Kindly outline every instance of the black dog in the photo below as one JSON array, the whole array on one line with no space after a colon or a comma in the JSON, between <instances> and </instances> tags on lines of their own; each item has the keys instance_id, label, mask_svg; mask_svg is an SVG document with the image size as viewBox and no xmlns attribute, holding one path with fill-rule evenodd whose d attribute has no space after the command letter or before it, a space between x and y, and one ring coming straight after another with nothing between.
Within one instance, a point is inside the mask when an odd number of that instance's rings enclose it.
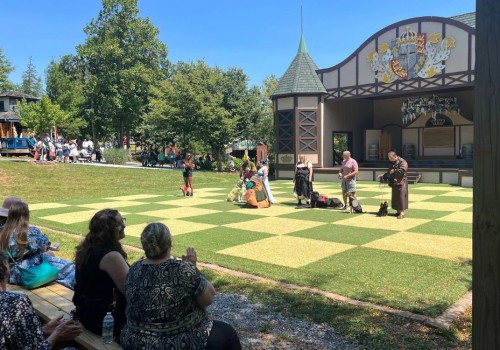
<instances>
[{"instance_id":1,"label":"black dog","mask_svg":"<svg viewBox=\"0 0 500 350\"><path fill-rule=\"evenodd\" d=\"M345 205L337 198L329 198L327 201L327 206L336 209L342 208Z\"/></svg>"},{"instance_id":2,"label":"black dog","mask_svg":"<svg viewBox=\"0 0 500 350\"><path fill-rule=\"evenodd\" d=\"M383 202L381 202L379 210L377 214L378 217L388 216L388 202L386 201Z\"/></svg>"}]
</instances>

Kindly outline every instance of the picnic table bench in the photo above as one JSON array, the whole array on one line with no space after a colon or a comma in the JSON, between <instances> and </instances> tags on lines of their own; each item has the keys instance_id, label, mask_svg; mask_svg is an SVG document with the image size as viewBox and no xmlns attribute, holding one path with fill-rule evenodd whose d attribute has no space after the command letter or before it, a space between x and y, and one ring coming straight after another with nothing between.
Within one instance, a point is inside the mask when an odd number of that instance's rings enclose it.
<instances>
[{"instance_id":1,"label":"picnic table bench","mask_svg":"<svg viewBox=\"0 0 500 350\"><path fill-rule=\"evenodd\" d=\"M74 309L74 305L72 299L74 292L70 289L63 286L57 283L53 283L44 287L28 290L20 286L8 284L8 290L23 293L29 297L38 316L45 322L59 315L63 314L65 319L70 318L70 312ZM82 333L74 340L84 349L92 350L97 349L122 349L116 342L109 344L104 344L101 337L89 331L82 327Z\"/></svg>"}]
</instances>

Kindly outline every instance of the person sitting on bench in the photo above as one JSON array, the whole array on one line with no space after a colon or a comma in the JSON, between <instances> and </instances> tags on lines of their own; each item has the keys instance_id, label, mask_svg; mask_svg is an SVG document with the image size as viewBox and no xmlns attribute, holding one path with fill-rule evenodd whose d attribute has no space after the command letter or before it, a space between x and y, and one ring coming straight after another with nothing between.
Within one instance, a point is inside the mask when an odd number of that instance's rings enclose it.
<instances>
[{"instance_id":1,"label":"person sitting on bench","mask_svg":"<svg viewBox=\"0 0 500 350\"><path fill-rule=\"evenodd\" d=\"M51 320L43 327L29 298L25 295L20 293L7 291L6 287L10 272L8 255L4 250L0 250L0 328L2 331L0 339L0 349L38 349L45 350L54 348L60 343L73 340L82 333L80 325L75 320L63 320L62 315Z\"/></svg>"}]
</instances>

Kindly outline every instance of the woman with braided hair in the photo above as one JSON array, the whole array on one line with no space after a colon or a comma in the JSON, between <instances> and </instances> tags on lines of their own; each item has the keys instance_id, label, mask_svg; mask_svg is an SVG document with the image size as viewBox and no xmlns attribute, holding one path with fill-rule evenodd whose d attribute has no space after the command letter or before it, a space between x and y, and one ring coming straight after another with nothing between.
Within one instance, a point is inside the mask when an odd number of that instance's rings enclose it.
<instances>
[{"instance_id":1,"label":"woman with braided hair","mask_svg":"<svg viewBox=\"0 0 500 350\"><path fill-rule=\"evenodd\" d=\"M212 303L215 293L214 287L201 273L196 267L197 257L194 248L187 248L186 255L181 259L177 259L171 255L172 237L167 226L161 223L151 223L146 226L141 235L141 242L147 258L135 262L131 267L125 284L127 303L127 323L121 334L121 345L124 350L147 349L178 350L184 349L199 350L241 350L241 345L237 333L229 324L211 319L205 308Z\"/></svg>"}]
</instances>

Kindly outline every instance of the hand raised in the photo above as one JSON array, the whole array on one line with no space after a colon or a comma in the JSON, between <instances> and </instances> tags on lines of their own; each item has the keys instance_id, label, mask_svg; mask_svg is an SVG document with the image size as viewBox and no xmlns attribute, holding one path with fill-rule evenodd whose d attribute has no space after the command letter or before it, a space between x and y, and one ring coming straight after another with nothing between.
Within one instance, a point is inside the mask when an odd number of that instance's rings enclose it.
<instances>
[{"instance_id":1,"label":"hand raised","mask_svg":"<svg viewBox=\"0 0 500 350\"><path fill-rule=\"evenodd\" d=\"M191 247L188 247L186 250L186 255L183 255L182 258L183 261L187 261L192 263L196 265L197 259L197 255L195 249Z\"/></svg>"}]
</instances>

